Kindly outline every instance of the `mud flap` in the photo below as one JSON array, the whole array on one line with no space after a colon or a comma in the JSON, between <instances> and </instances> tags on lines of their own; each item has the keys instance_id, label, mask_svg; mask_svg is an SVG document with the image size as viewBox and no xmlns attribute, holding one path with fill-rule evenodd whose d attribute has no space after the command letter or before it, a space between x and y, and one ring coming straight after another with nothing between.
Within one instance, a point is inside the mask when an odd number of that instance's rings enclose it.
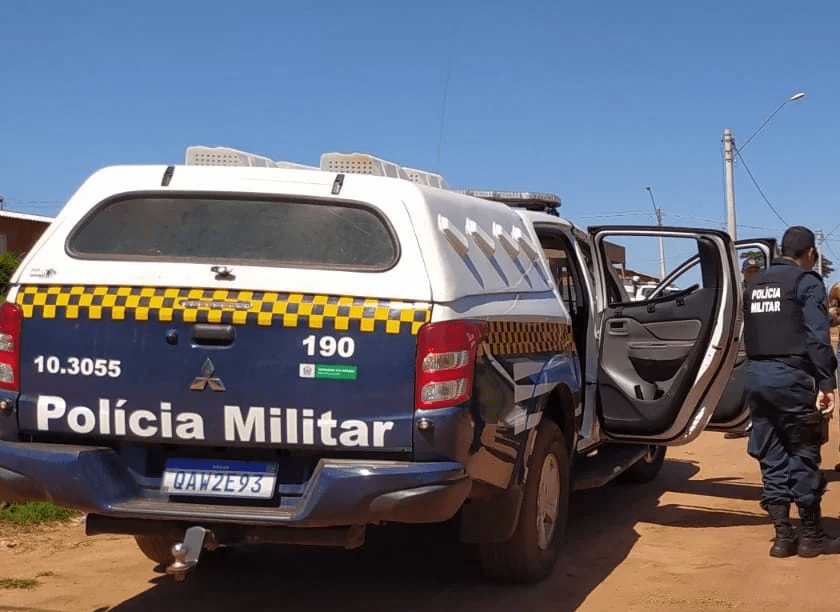
<instances>
[{"instance_id":1,"label":"mud flap","mask_svg":"<svg viewBox=\"0 0 840 612\"><path fill-rule=\"evenodd\" d=\"M523 485L516 485L487 499L472 500L465 504L461 511L460 540L467 543L494 542L502 542L507 540L513 535L518 523L524 489Z\"/></svg>"}]
</instances>

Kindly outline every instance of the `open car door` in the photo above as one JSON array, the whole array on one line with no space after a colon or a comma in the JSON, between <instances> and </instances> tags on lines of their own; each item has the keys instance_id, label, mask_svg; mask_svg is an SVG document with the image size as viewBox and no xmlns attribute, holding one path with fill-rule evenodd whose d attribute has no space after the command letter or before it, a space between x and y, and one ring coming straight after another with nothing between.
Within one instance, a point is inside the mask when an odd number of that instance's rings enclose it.
<instances>
[{"instance_id":1,"label":"open car door","mask_svg":"<svg viewBox=\"0 0 840 612\"><path fill-rule=\"evenodd\" d=\"M746 352L742 341L733 371L706 429L717 431L743 431L750 420L749 411L745 401L745 389L744 384ZM740 272L739 279L743 287L748 275L753 271L763 270L773 262L777 249L777 241L773 238L752 238L735 241L735 245ZM654 297L667 293L667 288L681 284L681 279L698 265L698 258L694 256L679 265L660 282L649 296Z\"/></svg>"},{"instance_id":2,"label":"open car door","mask_svg":"<svg viewBox=\"0 0 840 612\"><path fill-rule=\"evenodd\" d=\"M600 295L607 295L608 276L661 282L664 288L646 299L602 304L599 327L598 406L601 428L606 435L615 440L662 445L687 443L700 434L712 418L736 362L742 330L741 286L735 249L728 234L716 229L610 226L589 228L595 251L597 281ZM682 264L694 258L695 264L674 275L667 274L666 253ZM607 255L606 243L615 253L615 244L624 247L625 259L620 269ZM659 244L659 275L647 273L656 268L656 240Z\"/></svg>"}]
</instances>

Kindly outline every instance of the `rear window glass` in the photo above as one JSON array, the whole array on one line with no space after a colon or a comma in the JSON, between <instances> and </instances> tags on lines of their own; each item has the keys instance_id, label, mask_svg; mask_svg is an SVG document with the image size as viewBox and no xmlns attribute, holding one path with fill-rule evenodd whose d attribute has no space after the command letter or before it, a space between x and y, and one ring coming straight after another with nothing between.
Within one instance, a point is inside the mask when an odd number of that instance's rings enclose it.
<instances>
[{"instance_id":1,"label":"rear window glass","mask_svg":"<svg viewBox=\"0 0 840 612\"><path fill-rule=\"evenodd\" d=\"M161 197L138 196L106 202L85 218L68 240L68 251L75 257L199 261L233 261L315 267L331 266L384 269L393 265L397 258L397 243L389 226L378 214L359 205L316 201L239 199L229 197Z\"/></svg>"}]
</instances>

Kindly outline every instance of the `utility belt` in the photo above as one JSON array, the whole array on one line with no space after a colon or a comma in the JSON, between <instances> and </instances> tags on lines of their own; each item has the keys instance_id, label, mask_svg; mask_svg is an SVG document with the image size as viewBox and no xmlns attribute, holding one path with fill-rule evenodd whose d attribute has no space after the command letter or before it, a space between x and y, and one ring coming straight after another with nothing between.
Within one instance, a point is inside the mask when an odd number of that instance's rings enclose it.
<instances>
[{"instance_id":1,"label":"utility belt","mask_svg":"<svg viewBox=\"0 0 840 612\"><path fill-rule=\"evenodd\" d=\"M790 355L786 356L770 356L748 357L751 361L775 361L803 371L812 376L816 375L816 369L810 360L804 356L796 355Z\"/></svg>"},{"instance_id":2,"label":"utility belt","mask_svg":"<svg viewBox=\"0 0 840 612\"><path fill-rule=\"evenodd\" d=\"M776 423L777 432L784 446L792 453L798 453L803 447L825 444L829 438L829 419L815 409L796 419ZM808 358L800 355L791 355L787 356L770 356L752 357L751 360L764 362L771 361L779 362L804 372L815 378L816 369Z\"/></svg>"}]
</instances>

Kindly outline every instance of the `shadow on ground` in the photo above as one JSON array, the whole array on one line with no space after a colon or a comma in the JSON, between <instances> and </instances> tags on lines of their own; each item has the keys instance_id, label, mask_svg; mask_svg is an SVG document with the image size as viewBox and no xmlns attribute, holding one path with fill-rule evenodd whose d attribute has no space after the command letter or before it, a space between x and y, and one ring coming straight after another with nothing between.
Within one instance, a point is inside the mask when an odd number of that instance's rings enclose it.
<instances>
[{"instance_id":1,"label":"shadow on ground","mask_svg":"<svg viewBox=\"0 0 840 612\"><path fill-rule=\"evenodd\" d=\"M370 529L365 547L353 551L266 546L218 551L203 555L199 567L180 584L165 575L155 579L150 589L112 608L112 612L136 612L162 609L186 612L200 609L206 612L252 609L280 609L286 612L339 609L343 612L399 609L403 612L434 610L574 610L625 559L639 537L635 527L640 522L691 527L724 527L767 522L757 513L729 512L709 507L659 506L659 497L666 491L678 491L704 496L758 499L758 487L722 479L690 480L700 470L694 462L668 460L656 481L645 485L627 486L614 485L573 494L570 519L562 556L552 575L541 584L528 586L485 583L471 552L455 543L455 528L451 525L407 529L394 527Z\"/></svg>"}]
</instances>

